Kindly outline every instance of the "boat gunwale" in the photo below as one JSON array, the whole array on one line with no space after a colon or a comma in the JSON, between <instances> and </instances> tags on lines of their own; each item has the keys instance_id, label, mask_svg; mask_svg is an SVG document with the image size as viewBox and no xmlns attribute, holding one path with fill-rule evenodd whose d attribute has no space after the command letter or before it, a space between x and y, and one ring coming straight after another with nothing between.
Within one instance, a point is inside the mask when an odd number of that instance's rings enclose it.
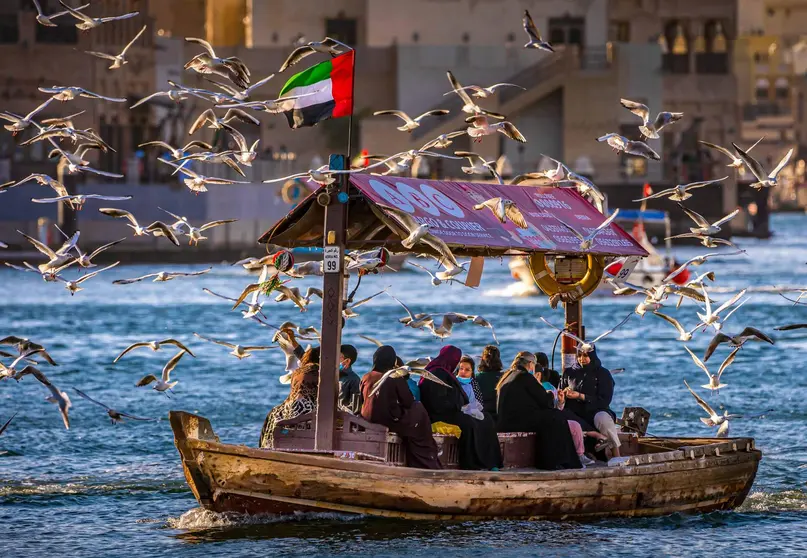
<instances>
[{"instance_id":1,"label":"boat gunwale","mask_svg":"<svg viewBox=\"0 0 807 558\"><path fill-rule=\"evenodd\" d=\"M434 470L395 466L367 461L355 461L301 452L254 448L246 446L189 438L181 443L194 452L206 452L271 461L279 461L304 466L349 472L373 473L425 480L498 481L580 480L666 473L690 469L703 469L705 463L708 467L721 466L726 459L746 457L740 461L752 460L758 463L761 459L761 452L755 449L743 450L738 441L752 441L748 438L719 439L722 441L738 442L738 450L715 455L694 458L683 456L678 459L646 464L549 471L539 470L530 471L518 470L482 471L451 469ZM684 438L670 438L670 440L687 440ZM701 438L694 438L690 440L704 440Z\"/></svg>"}]
</instances>

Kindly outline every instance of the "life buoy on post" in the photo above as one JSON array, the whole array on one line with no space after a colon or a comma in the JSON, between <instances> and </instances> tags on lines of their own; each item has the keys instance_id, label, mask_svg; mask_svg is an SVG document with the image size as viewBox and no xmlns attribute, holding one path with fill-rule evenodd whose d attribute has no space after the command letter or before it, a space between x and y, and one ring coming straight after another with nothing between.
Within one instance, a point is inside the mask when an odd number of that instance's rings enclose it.
<instances>
[{"instance_id":1,"label":"life buoy on post","mask_svg":"<svg viewBox=\"0 0 807 558\"><path fill-rule=\"evenodd\" d=\"M579 280L568 283L559 282L547 266L545 254L532 254L529 258L529 268L536 285L546 294L550 296L565 293L572 293L576 299L584 298L593 292L597 287L602 279L605 267L605 256L587 255L585 272Z\"/></svg>"},{"instance_id":2,"label":"life buoy on post","mask_svg":"<svg viewBox=\"0 0 807 558\"><path fill-rule=\"evenodd\" d=\"M298 179L291 179L282 185L281 193L281 197L284 203L292 205L299 203L304 198L305 192L305 187Z\"/></svg>"}]
</instances>

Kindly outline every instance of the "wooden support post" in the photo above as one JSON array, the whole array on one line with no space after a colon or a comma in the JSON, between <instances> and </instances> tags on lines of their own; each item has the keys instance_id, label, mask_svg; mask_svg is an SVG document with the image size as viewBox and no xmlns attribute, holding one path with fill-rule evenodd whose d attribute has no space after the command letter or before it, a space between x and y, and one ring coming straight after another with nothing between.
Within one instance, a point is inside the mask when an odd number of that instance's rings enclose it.
<instances>
[{"instance_id":1,"label":"wooden support post","mask_svg":"<svg viewBox=\"0 0 807 558\"><path fill-rule=\"evenodd\" d=\"M582 304L580 300L575 302L569 302L565 304L565 328L571 333L577 336L581 339L585 339L582 323ZM576 342L572 339L566 336L562 336L561 349L561 357L562 366L561 371L566 368L573 366L576 360Z\"/></svg>"},{"instance_id":2,"label":"wooden support post","mask_svg":"<svg viewBox=\"0 0 807 558\"><path fill-rule=\"evenodd\" d=\"M323 290L321 350L315 433L315 450L332 450L334 446L335 417L338 392L338 365L340 357L343 300L345 287L344 265L345 233L347 218L347 204L337 199L339 193L343 192L347 195L349 175L343 174L329 193L330 200L325 210L325 225L323 255ZM330 155L329 165L331 169L340 170L348 168L346 158L342 155Z\"/></svg>"}]
</instances>

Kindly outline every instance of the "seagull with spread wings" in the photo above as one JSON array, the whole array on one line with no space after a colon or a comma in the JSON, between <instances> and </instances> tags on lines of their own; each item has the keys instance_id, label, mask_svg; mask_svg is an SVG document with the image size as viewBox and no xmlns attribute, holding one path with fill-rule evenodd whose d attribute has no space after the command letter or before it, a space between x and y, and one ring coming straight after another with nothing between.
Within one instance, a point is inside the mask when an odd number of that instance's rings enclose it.
<instances>
[{"instance_id":1,"label":"seagull with spread wings","mask_svg":"<svg viewBox=\"0 0 807 558\"><path fill-rule=\"evenodd\" d=\"M183 343L173 338L169 338L158 341L137 342L128 346L113 360L113 364L118 362L125 354L135 349L145 347L149 348L153 351L158 351L164 345L172 345L180 349L195 358L195 356L191 350L186 347Z\"/></svg>"},{"instance_id":2,"label":"seagull with spread wings","mask_svg":"<svg viewBox=\"0 0 807 558\"><path fill-rule=\"evenodd\" d=\"M140 12L132 12L117 16L95 18L88 16L77 9L70 6L62 0L59 0L60 4L78 21L74 26L80 30L86 31L100 26L105 23L127 19L137 16Z\"/></svg>"},{"instance_id":3,"label":"seagull with spread wings","mask_svg":"<svg viewBox=\"0 0 807 558\"><path fill-rule=\"evenodd\" d=\"M758 181L749 185L757 190L767 187L773 187L778 184L777 177L782 170L788 163L792 155L794 150L791 148L770 173L766 175L764 170L759 162L732 142L732 145L745 166L754 176Z\"/></svg>"},{"instance_id":4,"label":"seagull with spread wings","mask_svg":"<svg viewBox=\"0 0 807 558\"><path fill-rule=\"evenodd\" d=\"M113 425L123 422L123 418L140 421L155 421L158 419L140 417L116 410L94 399L80 390L74 387L74 391L81 397L102 408L105 410Z\"/></svg>"},{"instance_id":5,"label":"seagull with spread wings","mask_svg":"<svg viewBox=\"0 0 807 558\"><path fill-rule=\"evenodd\" d=\"M524 45L524 48L538 49L552 53L554 53L554 49L550 43L542 39L541 35L528 10L525 9L522 21L522 25L530 40Z\"/></svg>"},{"instance_id":6,"label":"seagull with spread wings","mask_svg":"<svg viewBox=\"0 0 807 558\"><path fill-rule=\"evenodd\" d=\"M5 129L12 132L12 136L26 129L32 124L34 124L33 117L48 106L52 102L53 98L49 98L34 109L25 116L20 115L6 111L0 113L0 118L12 123L4 125Z\"/></svg>"},{"instance_id":7,"label":"seagull with spread wings","mask_svg":"<svg viewBox=\"0 0 807 558\"><path fill-rule=\"evenodd\" d=\"M194 336L205 341L223 346L232 349L232 350L229 354L233 355L239 360L252 356L250 351L259 351L279 348L275 346L241 345L206 337L194 332Z\"/></svg>"},{"instance_id":8,"label":"seagull with spread wings","mask_svg":"<svg viewBox=\"0 0 807 558\"><path fill-rule=\"evenodd\" d=\"M427 117L434 116L442 116L450 113L449 111L444 109L440 109L436 110L430 110L412 119L408 114L400 110L385 110L377 111L373 113L374 116L383 115L393 115L403 120L404 124L396 129L405 132L411 132L420 126L422 120Z\"/></svg>"},{"instance_id":9,"label":"seagull with spread wings","mask_svg":"<svg viewBox=\"0 0 807 558\"><path fill-rule=\"evenodd\" d=\"M298 63L306 57L317 52L331 55L333 57L353 49L346 44L326 36L323 41L313 41L298 47L291 53L280 67L279 72L281 73L290 67Z\"/></svg>"},{"instance_id":10,"label":"seagull with spread wings","mask_svg":"<svg viewBox=\"0 0 807 558\"><path fill-rule=\"evenodd\" d=\"M511 200L499 197L494 197L474 206L475 210L489 209L502 224L506 223L508 219L517 227L523 229L527 229L528 225L524 216L516 204Z\"/></svg>"},{"instance_id":11,"label":"seagull with spread wings","mask_svg":"<svg viewBox=\"0 0 807 558\"><path fill-rule=\"evenodd\" d=\"M202 275L207 273L213 269L211 267L204 270L193 272L167 272L163 271L146 275L131 279L121 279L111 282L116 285L124 285L139 282L154 277L153 282L166 282L181 277L189 277Z\"/></svg>"},{"instance_id":12,"label":"seagull with spread wings","mask_svg":"<svg viewBox=\"0 0 807 558\"><path fill-rule=\"evenodd\" d=\"M730 158L732 162L726 166L737 169L743 167L744 163L740 157L726 148L715 144L704 141L699 142L722 153ZM763 136L747 149L746 153L750 152L755 147L765 138Z\"/></svg>"},{"instance_id":13,"label":"seagull with spread wings","mask_svg":"<svg viewBox=\"0 0 807 558\"><path fill-rule=\"evenodd\" d=\"M639 128L640 132L646 137L652 139L658 139L660 131L668 125L678 121L683 118L684 113L663 111L658 113L655 119L651 123L651 114L649 108L644 104L622 98L620 101L621 105L632 113L638 116L642 119L643 123Z\"/></svg>"},{"instance_id":14,"label":"seagull with spread wings","mask_svg":"<svg viewBox=\"0 0 807 558\"><path fill-rule=\"evenodd\" d=\"M84 52L96 57L112 61L112 64L107 68L111 70L117 69L128 63L128 61L125 57L127 51L144 33L147 27L145 24L131 41L127 44L119 54L115 55L110 55L102 52L92 51L86 51Z\"/></svg>"},{"instance_id":15,"label":"seagull with spread wings","mask_svg":"<svg viewBox=\"0 0 807 558\"><path fill-rule=\"evenodd\" d=\"M660 155L648 145L641 141L630 140L623 136L615 133L609 133L597 138L597 142L605 142L617 152L641 157L651 160L660 161L661 159Z\"/></svg>"},{"instance_id":16,"label":"seagull with spread wings","mask_svg":"<svg viewBox=\"0 0 807 558\"><path fill-rule=\"evenodd\" d=\"M140 379L135 385L137 387L143 387L155 382L153 389L166 394L165 392L171 390L179 381L170 381L170 375L179 362L182 357L187 352L184 350L180 350L175 356L170 359L163 369L160 378L158 378L152 374L147 375Z\"/></svg>"},{"instance_id":17,"label":"seagull with spread wings","mask_svg":"<svg viewBox=\"0 0 807 558\"><path fill-rule=\"evenodd\" d=\"M540 317L540 320L554 329L558 331L563 335L577 342L577 350L586 353L590 352L593 350L596 343L615 331L623 325L633 316L633 311L622 320L622 321L612 328L606 331L598 336L590 342L584 341L572 333L565 329L561 329L555 326L542 317Z\"/></svg>"},{"instance_id":18,"label":"seagull with spread wings","mask_svg":"<svg viewBox=\"0 0 807 558\"><path fill-rule=\"evenodd\" d=\"M184 41L201 45L207 51L194 56L184 67L185 70L192 70L201 74L215 74L230 80L238 87L245 88L249 86L250 80L250 71L244 62L237 57L218 58L210 43L202 39L190 37Z\"/></svg>"},{"instance_id":19,"label":"seagull with spread wings","mask_svg":"<svg viewBox=\"0 0 807 558\"><path fill-rule=\"evenodd\" d=\"M582 251L586 251L592 248L597 236L604 231L608 229L609 226L619 213L619 209L616 209L611 215L589 233L585 235L577 231L578 230L566 223L553 214L553 217L562 225L576 236L580 241L579 249Z\"/></svg>"},{"instance_id":20,"label":"seagull with spread wings","mask_svg":"<svg viewBox=\"0 0 807 558\"><path fill-rule=\"evenodd\" d=\"M680 184L668 189L661 190L650 195L633 201L638 202L665 197L673 201L683 201L692 197L691 190L715 184L727 179L728 175L719 179L693 182L688 184Z\"/></svg>"}]
</instances>

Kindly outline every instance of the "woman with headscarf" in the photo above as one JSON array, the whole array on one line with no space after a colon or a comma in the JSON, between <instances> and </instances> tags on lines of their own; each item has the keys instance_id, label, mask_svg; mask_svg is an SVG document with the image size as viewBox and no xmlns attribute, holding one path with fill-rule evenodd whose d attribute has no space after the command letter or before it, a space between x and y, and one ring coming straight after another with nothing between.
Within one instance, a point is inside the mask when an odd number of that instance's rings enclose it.
<instances>
[{"instance_id":1,"label":"woman with headscarf","mask_svg":"<svg viewBox=\"0 0 807 558\"><path fill-rule=\"evenodd\" d=\"M320 347L307 349L300 360L300 364L297 369L292 372L290 386L290 393L284 401L269 412L264 423L260 439L260 447L272 448L274 431L278 421L295 418L301 415L315 410L317 401L319 372Z\"/></svg>"},{"instance_id":2,"label":"woman with headscarf","mask_svg":"<svg viewBox=\"0 0 807 558\"><path fill-rule=\"evenodd\" d=\"M392 346L380 346L373 356L373 370L363 377L360 385L364 403L361 410L362 417L371 422L383 425L401 437L405 445L407 466L428 469L442 469L438 456L438 448L432 435L431 422L423 405L415 400L405 377L397 378L388 377L381 385L378 391L370 398L370 393L386 372L396 367L397 356Z\"/></svg>"},{"instance_id":3,"label":"woman with headscarf","mask_svg":"<svg viewBox=\"0 0 807 558\"><path fill-rule=\"evenodd\" d=\"M620 457L619 448L621 444L615 422L616 417L610 406L613 395L615 382L609 370L602 366L601 362L596 352L596 347L589 352L578 351L576 366L564 369L561 379L560 386L565 395L565 403L564 410L572 413L589 424L593 424L596 429L607 438L607 444L611 449L614 457ZM599 443L598 450L603 445Z\"/></svg>"},{"instance_id":4,"label":"woman with headscarf","mask_svg":"<svg viewBox=\"0 0 807 558\"><path fill-rule=\"evenodd\" d=\"M479 409L483 409L483 397L478 383L475 376L475 364L473 359L468 356L462 356L455 372L455 375L463 390L468 398L470 403L478 402Z\"/></svg>"},{"instance_id":5,"label":"woman with headscarf","mask_svg":"<svg viewBox=\"0 0 807 558\"><path fill-rule=\"evenodd\" d=\"M459 442L459 464L461 469L479 469L488 470L501 468L502 464L501 452L494 422L490 416L483 413L481 420L463 412L463 407L469 404L469 400L453 373L462 357L461 349L449 345L442 348L438 356L429 363L425 368L450 387L446 387L435 382L420 380L421 400L427 411L432 422L443 422L458 426L461 431Z\"/></svg>"},{"instance_id":6,"label":"woman with headscarf","mask_svg":"<svg viewBox=\"0 0 807 558\"><path fill-rule=\"evenodd\" d=\"M478 366L475 378L480 390L482 397L483 410L496 420L496 405L497 397L496 386L501 378L503 368L498 347L491 345L487 345L483 350L480 362Z\"/></svg>"},{"instance_id":7,"label":"woman with headscarf","mask_svg":"<svg viewBox=\"0 0 807 558\"><path fill-rule=\"evenodd\" d=\"M536 434L536 449L535 464L537 468L547 470L570 469L578 469L582 467L568 421L562 413L554 408L554 398L539 382L533 375L536 361L534 354L527 352L521 352L515 358L510 368L504 374L497 387L498 393L498 418L497 427L500 432L532 432Z\"/></svg>"}]
</instances>

